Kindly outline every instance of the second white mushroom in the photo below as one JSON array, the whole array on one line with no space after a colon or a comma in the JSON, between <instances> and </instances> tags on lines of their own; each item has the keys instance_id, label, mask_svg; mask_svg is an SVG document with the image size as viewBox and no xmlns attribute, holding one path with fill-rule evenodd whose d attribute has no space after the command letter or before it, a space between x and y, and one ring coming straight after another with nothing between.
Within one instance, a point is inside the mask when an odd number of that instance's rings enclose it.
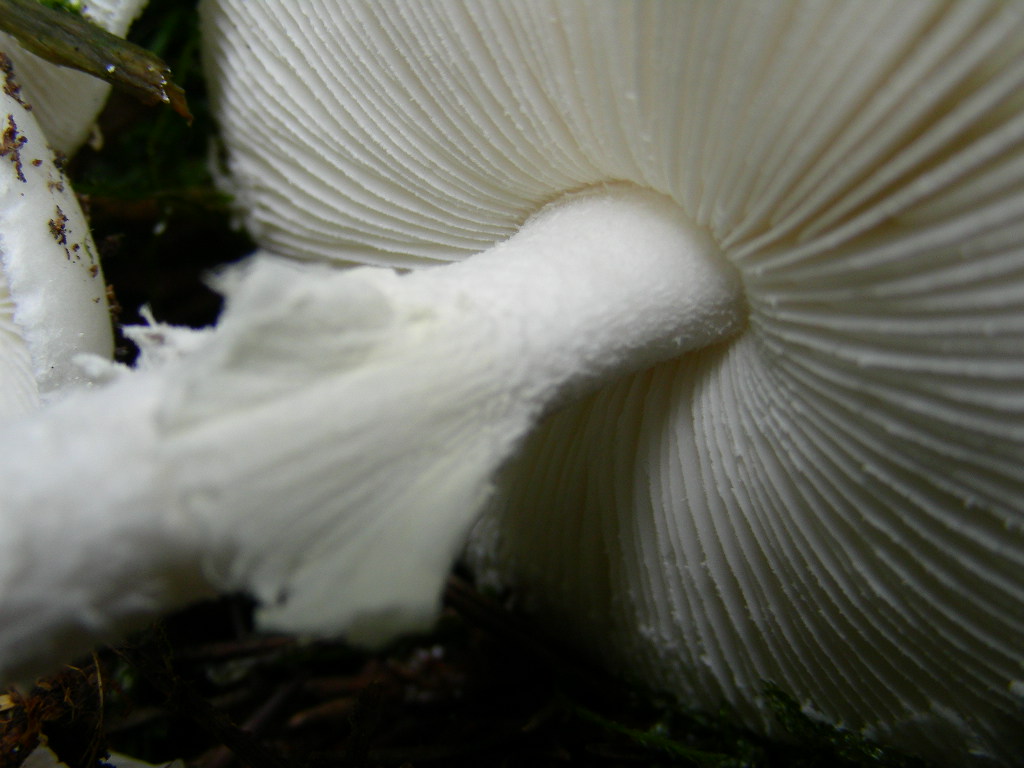
<instances>
[{"instance_id":1,"label":"second white mushroom","mask_svg":"<svg viewBox=\"0 0 1024 768\"><path fill-rule=\"evenodd\" d=\"M16 67L0 52L6 71L0 72L0 217L0 421L32 409L59 389L87 381L73 359L84 352L109 357L113 348L113 335L106 297L106 287L88 223L32 108L21 90Z\"/></svg>"}]
</instances>

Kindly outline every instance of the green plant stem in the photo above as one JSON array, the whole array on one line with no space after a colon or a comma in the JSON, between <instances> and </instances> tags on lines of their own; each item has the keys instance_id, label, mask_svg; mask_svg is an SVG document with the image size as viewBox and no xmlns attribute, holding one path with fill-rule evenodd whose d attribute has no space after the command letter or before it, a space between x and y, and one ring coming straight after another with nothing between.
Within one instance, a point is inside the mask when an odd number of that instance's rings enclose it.
<instances>
[{"instance_id":1,"label":"green plant stem","mask_svg":"<svg viewBox=\"0 0 1024 768\"><path fill-rule=\"evenodd\" d=\"M74 14L49 8L33 0L0 0L0 30L11 34L27 50L53 63L79 70L105 81L147 103L163 102L187 120L191 118L183 90L172 82L170 69L164 62L148 51L107 32Z\"/></svg>"}]
</instances>

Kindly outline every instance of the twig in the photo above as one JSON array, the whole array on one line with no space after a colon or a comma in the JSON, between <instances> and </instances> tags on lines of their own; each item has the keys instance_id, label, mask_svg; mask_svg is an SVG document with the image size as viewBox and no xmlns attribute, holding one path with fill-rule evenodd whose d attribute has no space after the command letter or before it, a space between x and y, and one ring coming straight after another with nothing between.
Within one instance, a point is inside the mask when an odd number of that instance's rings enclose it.
<instances>
[{"instance_id":1,"label":"twig","mask_svg":"<svg viewBox=\"0 0 1024 768\"><path fill-rule=\"evenodd\" d=\"M214 707L187 682L174 672L165 658L159 658L142 647L120 649L119 653L152 685L164 696L166 708L174 714L190 719L230 750L243 763L253 768L290 768L289 763L260 744L254 736L236 725L226 713Z\"/></svg>"},{"instance_id":2,"label":"twig","mask_svg":"<svg viewBox=\"0 0 1024 768\"><path fill-rule=\"evenodd\" d=\"M76 69L110 83L117 88L131 93L146 103L164 102L190 123L192 119L183 90L172 81L170 68L160 59L148 51L108 32L73 14L45 7L34 0L0 0L0 30L11 34L27 50L55 64Z\"/></svg>"},{"instance_id":3,"label":"twig","mask_svg":"<svg viewBox=\"0 0 1024 768\"><path fill-rule=\"evenodd\" d=\"M305 676L299 676L280 686L246 721L242 727L242 731L257 737L284 708L292 698L302 687L305 681ZM203 768L227 768L238 754L225 745L216 749L203 763Z\"/></svg>"}]
</instances>

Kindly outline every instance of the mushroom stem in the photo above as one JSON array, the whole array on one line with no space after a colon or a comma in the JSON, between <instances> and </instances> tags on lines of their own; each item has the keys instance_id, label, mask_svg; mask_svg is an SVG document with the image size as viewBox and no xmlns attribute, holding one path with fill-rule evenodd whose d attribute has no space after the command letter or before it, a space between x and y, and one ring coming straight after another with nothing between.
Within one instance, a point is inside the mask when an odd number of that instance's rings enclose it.
<instances>
[{"instance_id":1,"label":"mushroom stem","mask_svg":"<svg viewBox=\"0 0 1024 768\"><path fill-rule=\"evenodd\" d=\"M21 98L18 84L3 67L4 55L0 51L0 421L22 414L69 387L82 384L81 372L71 359L84 352L107 356L112 353L113 339L103 277L85 216L36 117L36 110Z\"/></svg>"},{"instance_id":2,"label":"mushroom stem","mask_svg":"<svg viewBox=\"0 0 1024 768\"><path fill-rule=\"evenodd\" d=\"M441 585L469 527L492 493L493 478L545 413L607 380L726 337L743 323L743 304L738 278L705 235L689 225L674 204L655 193L617 186L570 197L543 210L508 241L462 263L403 275L375 267L351 270L258 257L224 280L228 306L216 330L204 336L150 330L150 341L187 347L160 365L144 365L104 388L69 399L0 432L0 596L0 657L9 669L27 669L47 647L31 638L73 638L83 644L124 629L130 622L214 589L248 591L259 597L264 625L311 634L344 633L355 642L375 644L433 621Z\"/></svg>"},{"instance_id":3,"label":"mushroom stem","mask_svg":"<svg viewBox=\"0 0 1024 768\"><path fill-rule=\"evenodd\" d=\"M709 235L689 222L683 211L665 196L628 185L612 185L569 195L545 207L527 222L514 237L474 257L442 269L424 270L410 276L409 283L442 301L465 306L474 305L472 326L454 333L501 351L500 368L480 371L481 383L491 377L502 398L507 394L536 416L615 378L731 336L742 325L744 307L738 274L720 253Z\"/></svg>"}]
</instances>

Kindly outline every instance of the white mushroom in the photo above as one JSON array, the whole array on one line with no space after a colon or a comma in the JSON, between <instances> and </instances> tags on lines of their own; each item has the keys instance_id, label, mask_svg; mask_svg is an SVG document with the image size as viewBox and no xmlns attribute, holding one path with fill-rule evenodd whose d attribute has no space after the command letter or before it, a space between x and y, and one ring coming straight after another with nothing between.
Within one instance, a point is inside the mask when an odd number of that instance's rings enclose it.
<instances>
[{"instance_id":1,"label":"white mushroom","mask_svg":"<svg viewBox=\"0 0 1024 768\"><path fill-rule=\"evenodd\" d=\"M211 72L236 187L250 229L265 246L298 256L406 266L460 258L514 231L522 217L565 190L616 178L669 194L686 218L706 230L742 276L751 319L742 336L610 385L550 419L511 468L470 553L478 568L511 585L548 627L691 704L734 703L756 723L763 680L775 680L828 718L941 758L973 747L1020 755L1024 608L1024 251L1024 8L1000 3L514 3L334 3L329 13L265 4L256 12L227 0L205 4Z\"/></svg>"},{"instance_id":2,"label":"white mushroom","mask_svg":"<svg viewBox=\"0 0 1024 768\"><path fill-rule=\"evenodd\" d=\"M84 352L110 357L113 341L104 282L86 219L48 143L9 68L0 75L4 86L0 98L0 299L0 420L34 408L41 398L63 387L86 381L73 358Z\"/></svg>"},{"instance_id":3,"label":"white mushroom","mask_svg":"<svg viewBox=\"0 0 1024 768\"><path fill-rule=\"evenodd\" d=\"M830 720L947 763L1022 761L1024 520L1024 6L1003 3L561 2L350 2L322 5L208 0L203 7L209 66L235 186L250 228L265 248L294 256L397 267L462 262L408 273L289 262L265 253L224 280L228 304L218 329L202 336L149 330L149 354L168 358L0 432L0 655L9 671L23 671L208 589L247 589L259 596L268 625L374 641L430 620L443 574L479 512L468 557L482 574L514 588L526 607L565 638L694 707L731 702L753 726L770 728L760 693L770 679ZM31 557L48 547L70 554L41 573Z\"/></svg>"}]
</instances>

